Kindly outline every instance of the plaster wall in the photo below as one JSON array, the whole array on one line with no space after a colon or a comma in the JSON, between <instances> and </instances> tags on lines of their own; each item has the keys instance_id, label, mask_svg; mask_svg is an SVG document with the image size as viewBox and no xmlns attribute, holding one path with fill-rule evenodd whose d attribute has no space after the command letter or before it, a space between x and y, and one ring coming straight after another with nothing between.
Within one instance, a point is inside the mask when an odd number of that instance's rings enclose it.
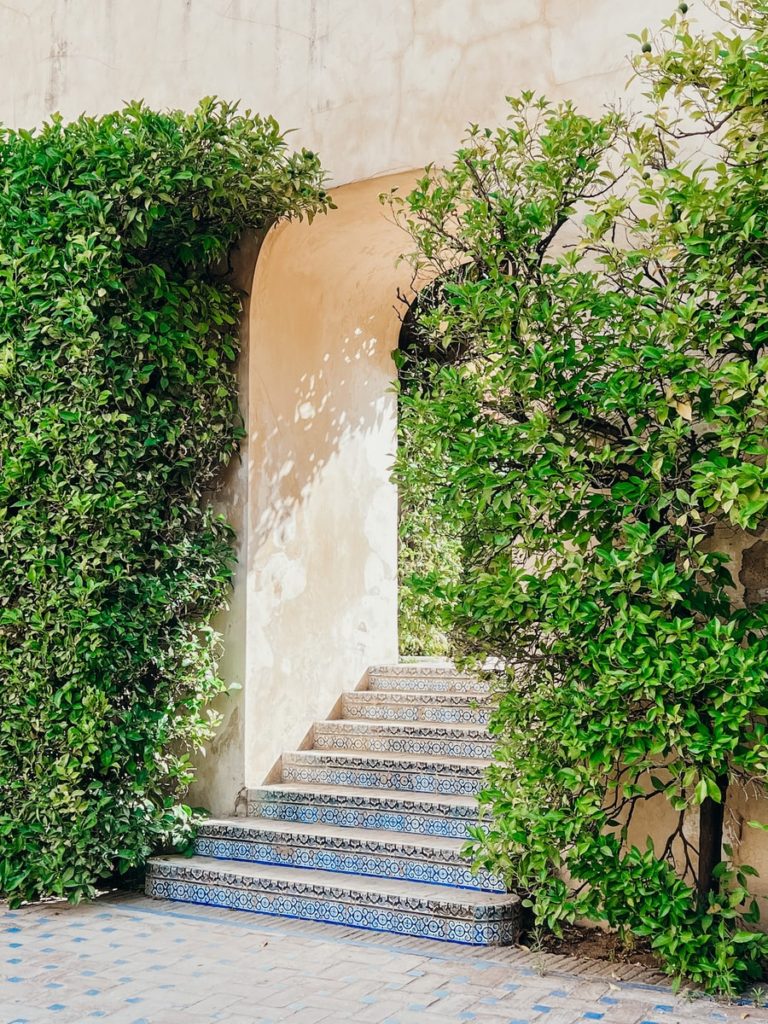
<instances>
[{"instance_id":1,"label":"plaster wall","mask_svg":"<svg viewBox=\"0 0 768 1024\"><path fill-rule=\"evenodd\" d=\"M505 114L505 95L527 88L556 97L570 97L592 112L619 94L630 75L626 57L633 47L626 34L657 24L676 7L672 0L426 0L8 0L0 5L0 64L3 70L0 123L30 128L58 109L67 119L84 111L101 114L139 96L154 106L190 109L201 96L215 94L277 117L283 128L298 128L293 141L319 151L337 184L444 160L455 148L463 126L471 120L496 124Z\"/></svg>"}]
</instances>

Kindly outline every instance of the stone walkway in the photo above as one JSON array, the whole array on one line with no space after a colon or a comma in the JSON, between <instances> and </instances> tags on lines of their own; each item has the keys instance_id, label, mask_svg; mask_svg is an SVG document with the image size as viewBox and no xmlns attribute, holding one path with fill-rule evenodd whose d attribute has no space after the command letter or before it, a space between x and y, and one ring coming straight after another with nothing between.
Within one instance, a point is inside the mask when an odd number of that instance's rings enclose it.
<instances>
[{"instance_id":1,"label":"stone walkway","mask_svg":"<svg viewBox=\"0 0 768 1024\"><path fill-rule=\"evenodd\" d=\"M113 1024L277 1024L453 1024L576 1024L644 1024L768 1022L768 1011L673 996L668 988L645 983L649 977L638 968L603 965L515 949L479 949L205 907L153 901L137 896L106 897L81 907L50 904L13 911L0 907L2 970L0 974L0 1024L71 1024L103 1019Z\"/></svg>"}]
</instances>

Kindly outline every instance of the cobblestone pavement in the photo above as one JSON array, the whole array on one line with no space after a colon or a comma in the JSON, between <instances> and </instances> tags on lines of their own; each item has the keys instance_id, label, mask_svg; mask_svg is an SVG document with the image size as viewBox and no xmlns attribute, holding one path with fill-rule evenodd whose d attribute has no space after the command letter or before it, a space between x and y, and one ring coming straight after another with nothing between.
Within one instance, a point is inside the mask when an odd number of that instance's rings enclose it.
<instances>
[{"instance_id":1,"label":"cobblestone pavement","mask_svg":"<svg viewBox=\"0 0 768 1024\"><path fill-rule=\"evenodd\" d=\"M644 983L649 977L637 968L606 965L513 949L478 949L204 907L153 901L137 896L106 897L81 907L49 904L12 911L0 905L0 1024L68 1024L102 1019L117 1024L277 1024L415 1024L531 1024L657 1024L768 1021L768 1012L744 1005L732 1006L674 996L667 987Z\"/></svg>"}]
</instances>

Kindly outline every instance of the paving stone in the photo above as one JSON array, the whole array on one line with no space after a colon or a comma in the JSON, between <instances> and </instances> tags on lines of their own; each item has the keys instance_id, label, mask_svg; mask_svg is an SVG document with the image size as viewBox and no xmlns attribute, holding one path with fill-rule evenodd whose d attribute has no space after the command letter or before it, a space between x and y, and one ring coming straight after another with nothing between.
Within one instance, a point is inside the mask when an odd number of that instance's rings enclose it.
<instances>
[{"instance_id":1,"label":"paving stone","mask_svg":"<svg viewBox=\"0 0 768 1024\"><path fill-rule=\"evenodd\" d=\"M406 937L369 934L346 928L246 914L219 913L215 908L192 906L176 917L173 904L158 904L136 896L103 898L92 904L51 909L49 905L0 912L0 1019L0 1024L17 1021L29 1024L138 1024L345 1024L589 1024L745 1024L768 1024L766 1010L674 996L669 988L600 977L600 964L550 956L545 976L530 968L531 955L512 948L474 949ZM583 976L565 973L565 967L586 972Z\"/></svg>"}]
</instances>

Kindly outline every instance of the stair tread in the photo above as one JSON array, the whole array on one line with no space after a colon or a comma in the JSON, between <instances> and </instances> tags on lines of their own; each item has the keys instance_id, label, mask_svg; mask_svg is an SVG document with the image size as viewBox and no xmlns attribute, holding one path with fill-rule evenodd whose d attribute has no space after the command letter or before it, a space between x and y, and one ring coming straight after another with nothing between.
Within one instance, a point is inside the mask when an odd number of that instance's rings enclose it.
<instances>
[{"instance_id":1,"label":"stair tread","mask_svg":"<svg viewBox=\"0 0 768 1024\"><path fill-rule=\"evenodd\" d=\"M332 749L310 749L284 752L283 758L309 757L314 760L326 761L335 758L353 758L366 761L381 761L396 762L402 765L418 764L460 767L477 767L486 768L492 761L485 759L435 754L366 751L342 748Z\"/></svg>"},{"instance_id":2,"label":"stair tread","mask_svg":"<svg viewBox=\"0 0 768 1024\"><path fill-rule=\"evenodd\" d=\"M205 820L200 832L223 827L235 827L255 833L266 831L287 836L295 835L308 836L319 839L335 839L368 845L395 846L402 850L417 851L423 849L459 854L465 844L465 839L429 836L383 829L372 829L311 823L285 821L261 817L230 817Z\"/></svg>"},{"instance_id":3,"label":"stair tread","mask_svg":"<svg viewBox=\"0 0 768 1024\"><path fill-rule=\"evenodd\" d=\"M519 897L513 894L499 893L374 876L360 875L306 868L296 868L198 856L190 858L181 856L151 857L149 864L166 864L187 872L199 870L217 875L275 882L294 883L304 888L329 889L356 895L360 894L385 895L411 900L472 908L484 906L511 906L519 903Z\"/></svg>"},{"instance_id":4,"label":"stair tread","mask_svg":"<svg viewBox=\"0 0 768 1024\"><path fill-rule=\"evenodd\" d=\"M476 808L478 803L475 797L393 789L329 785L325 784L307 784L287 782L276 782L265 784L250 790L251 794L262 792L277 792L299 794L309 796L326 796L330 795L351 798L365 797L377 801L391 801L422 806L435 805Z\"/></svg>"}]
</instances>

